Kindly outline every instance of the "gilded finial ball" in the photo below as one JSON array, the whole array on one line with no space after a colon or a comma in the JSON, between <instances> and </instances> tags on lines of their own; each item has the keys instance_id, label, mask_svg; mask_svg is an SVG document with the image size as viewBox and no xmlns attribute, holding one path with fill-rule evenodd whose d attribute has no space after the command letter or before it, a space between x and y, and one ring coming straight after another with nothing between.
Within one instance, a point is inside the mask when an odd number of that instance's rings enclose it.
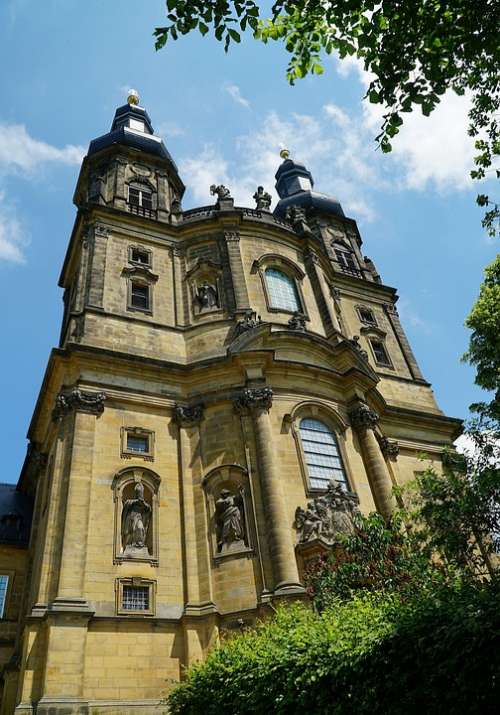
<instances>
[{"instance_id":1,"label":"gilded finial ball","mask_svg":"<svg viewBox=\"0 0 500 715\"><path fill-rule=\"evenodd\" d=\"M139 103L139 93L134 89L130 89L128 92L127 99L127 103L130 105L137 106Z\"/></svg>"},{"instance_id":2,"label":"gilded finial ball","mask_svg":"<svg viewBox=\"0 0 500 715\"><path fill-rule=\"evenodd\" d=\"M288 159L290 155L290 151L288 149L284 148L280 150L280 157L284 160Z\"/></svg>"}]
</instances>

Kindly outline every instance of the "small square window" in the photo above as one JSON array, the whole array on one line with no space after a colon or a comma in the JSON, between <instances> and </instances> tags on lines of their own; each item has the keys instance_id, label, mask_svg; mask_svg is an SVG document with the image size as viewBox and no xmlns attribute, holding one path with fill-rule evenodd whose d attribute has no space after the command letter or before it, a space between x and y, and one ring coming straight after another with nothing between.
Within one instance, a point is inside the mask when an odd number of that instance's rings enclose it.
<instances>
[{"instance_id":1,"label":"small square window","mask_svg":"<svg viewBox=\"0 0 500 715\"><path fill-rule=\"evenodd\" d=\"M141 457L149 461L153 461L154 453L154 432L138 427L123 427L121 437L121 456L124 458Z\"/></svg>"},{"instance_id":2,"label":"small square window","mask_svg":"<svg viewBox=\"0 0 500 715\"><path fill-rule=\"evenodd\" d=\"M375 359L376 364L382 366L389 367L393 367L389 357L384 344L380 341L374 340L370 340L371 345Z\"/></svg>"},{"instance_id":3,"label":"small square window","mask_svg":"<svg viewBox=\"0 0 500 715\"><path fill-rule=\"evenodd\" d=\"M140 197L141 193L140 190L129 186L129 190L128 203L132 205L139 206L140 204Z\"/></svg>"},{"instance_id":4,"label":"small square window","mask_svg":"<svg viewBox=\"0 0 500 715\"><path fill-rule=\"evenodd\" d=\"M0 619L4 618L6 604L7 594L9 582L9 576L5 575L0 575Z\"/></svg>"},{"instance_id":5,"label":"small square window","mask_svg":"<svg viewBox=\"0 0 500 715\"><path fill-rule=\"evenodd\" d=\"M147 250L139 248L134 247L130 247L129 260L132 263L138 264L144 266L151 266L151 252Z\"/></svg>"},{"instance_id":6,"label":"small square window","mask_svg":"<svg viewBox=\"0 0 500 715\"><path fill-rule=\"evenodd\" d=\"M376 326L377 322L374 314L372 310L366 307L361 307L360 305L357 309L360 320L364 323L370 325Z\"/></svg>"},{"instance_id":7,"label":"small square window","mask_svg":"<svg viewBox=\"0 0 500 715\"><path fill-rule=\"evenodd\" d=\"M130 303L131 307L136 308L142 310L150 310L150 291L149 286L141 283L133 282L131 284L130 299Z\"/></svg>"},{"instance_id":8,"label":"small square window","mask_svg":"<svg viewBox=\"0 0 500 715\"><path fill-rule=\"evenodd\" d=\"M155 603L155 582L138 577L118 579L117 584L117 613L123 615L154 615Z\"/></svg>"}]
</instances>

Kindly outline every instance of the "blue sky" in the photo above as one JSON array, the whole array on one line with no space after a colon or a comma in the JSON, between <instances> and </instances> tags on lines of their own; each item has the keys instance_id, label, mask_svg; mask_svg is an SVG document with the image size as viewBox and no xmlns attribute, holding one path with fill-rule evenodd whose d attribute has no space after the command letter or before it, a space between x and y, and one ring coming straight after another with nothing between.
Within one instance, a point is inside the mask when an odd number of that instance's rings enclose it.
<instances>
[{"instance_id":1,"label":"blue sky","mask_svg":"<svg viewBox=\"0 0 500 715\"><path fill-rule=\"evenodd\" d=\"M465 133L467 100L448 96L430 120L412 114L389 157L374 149L379 117L374 107L360 103L367 79L354 62L341 65L329 59L324 76L307 79L290 88L285 80L286 55L280 46L261 46L249 38L227 55L212 38L188 37L156 54L151 31L163 22L164 0L105 2L101 0L4 0L0 7L2 86L0 117L0 293L3 309L0 384L0 422L5 446L3 481L16 482L26 449L25 436L51 347L57 344L62 306L57 280L75 215L72 197L81 159L91 139L108 130L116 107L123 103L128 86L137 88L157 130L162 134L187 186L184 207L212 203L208 188L213 182L230 185L238 203L253 206L251 196L259 183L272 190L283 144L312 171L318 191L337 195L347 213L357 219L364 242L363 251L374 260L385 283L399 288L401 318L425 376L432 382L440 406L449 415L466 418L468 405L479 396L472 369L458 361L469 340L463 322L477 294L484 266L496 256L497 244L487 238L480 225L481 210L474 205L477 188L467 180L473 149Z\"/></svg>"}]
</instances>

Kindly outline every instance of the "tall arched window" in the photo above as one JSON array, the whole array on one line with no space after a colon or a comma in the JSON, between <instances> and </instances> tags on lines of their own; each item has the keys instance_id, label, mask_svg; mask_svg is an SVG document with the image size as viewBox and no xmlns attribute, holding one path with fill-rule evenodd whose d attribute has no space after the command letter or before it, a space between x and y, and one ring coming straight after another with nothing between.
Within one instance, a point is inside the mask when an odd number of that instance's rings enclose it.
<instances>
[{"instance_id":1,"label":"tall arched window","mask_svg":"<svg viewBox=\"0 0 500 715\"><path fill-rule=\"evenodd\" d=\"M294 279L283 272L275 268L270 267L265 270L265 279L271 307L277 309L285 310L291 312L302 312L302 307L297 288Z\"/></svg>"},{"instance_id":2,"label":"tall arched window","mask_svg":"<svg viewBox=\"0 0 500 715\"><path fill-rule=\"evenodd\" d=\"M316 489L326 489L329 482L333 480L347 488L348 486L346 474L335 433L322 421L312 418L303 418L300 422L299 430L311 488Z\"/></svg>"}]
</instances>

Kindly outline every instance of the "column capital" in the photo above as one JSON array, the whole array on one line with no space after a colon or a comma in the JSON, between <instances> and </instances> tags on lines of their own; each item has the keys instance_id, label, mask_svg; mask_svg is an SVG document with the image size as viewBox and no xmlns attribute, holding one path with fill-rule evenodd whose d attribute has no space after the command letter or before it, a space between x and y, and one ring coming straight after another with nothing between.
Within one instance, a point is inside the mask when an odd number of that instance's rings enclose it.
<instances>
[{"instance_id":1,"label":"column capital","mask_svg":"<svg viewBox=\"0 0 500 715\"><path fill-rule=\"evenodd\" d=\"M239 230L225 230L224 233L224 237L227 243L228 242L239 242L240 240L240 235Z\"/></svg>"},{"instance_id":2,"label":"column capital","mask_svg":"<svg viewBox=\"0 0 500 715\"><path fill-rule=\"evenodd\" d=\"M374 429L379 419L378 414L374 411L365 403L360 401L358 402L350 409L349 414L352 426L357 430L364 429Z\"/></svg>"},{"instance_id":3,"label":"column capital","mask_svg":"<svg viewBox=\"0 0 500 715\"><path fill-rule=\"evenodd\" d=\"M396 440L391 440L385 437L379 437L378 439L381 450L383 454L386 458L392 459L396 459L399 454L399 444Z\"/></svg>"},{"instance_id":4,"label":"column capital","mask_svg":"<svg viewBox=\"0 0 500 715\"><path fill-rule=\"evenodd\" d=\"M256 410L262 410L269 411L272 405L273 395L273 390L269 387L264 387L260 388L244 388L234 399L234 404L236 411L240 412L245 409Z\"/></svg>"},{"instance_id":5,"label":"column capital","mask_svg":"<svg viewBox=\"0 0 500 715\"><path fill-rule=\"evenodd\" d=\"M173 421L180 427L190 427L194 426L200 422L203 416L204 408L204 404L200 402L189 406L177 404L174 405L173 412Z\"/></svg>"},{"instance_id":6,"label":"column capital","mask_svg":"<svg viewBox=\"0 0 500 715\"><path fill-rule=\"evenodd\" d=\"M100 415L104 410L104 404L106 397L105 392L92 392L83 390L79 388L73 388L69 390L64 390L60 392L56 399L52 415L54 421L65 416L73 411L77 411L96 415Z\"/></svg>"}]
</instances>

